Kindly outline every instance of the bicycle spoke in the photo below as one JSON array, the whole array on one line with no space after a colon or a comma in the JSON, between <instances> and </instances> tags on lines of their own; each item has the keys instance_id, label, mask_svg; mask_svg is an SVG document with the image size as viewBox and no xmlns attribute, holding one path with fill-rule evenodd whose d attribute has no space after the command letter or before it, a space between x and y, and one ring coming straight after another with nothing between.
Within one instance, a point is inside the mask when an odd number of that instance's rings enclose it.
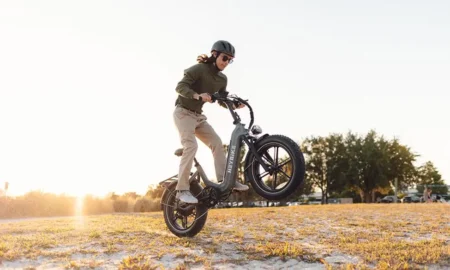
<instances>
[{"instance_id":1,"label":"bicycle spoke","mask_svg":"<svg viewBox=\"0 0 450 270\"><path fill-rule=\"evenodd\" d=\"M182 224L183 228L185 228L186 230L187 226L187 218L188 217L184 216L182 218Z\"/></svg>"},{"instance_id":2,"label":"bicycle spoke","mask_svg":"<svg viewBox=\"0 0 450 270\"><path fill-rule=\"evenodd\" d=\"M278 151L279 147L276 147L274 150L274 159L275 159L274 163L274 167L277 167L278 165Z\"/></svg>"},{"instance_id":3,"label":"bicycle spoke","mask_svg":"<svg viewBox=\"0 0 450 270\"><path fill-rule=\"evenodd\" d=\"M282 173L283 174L289 179L292 177L288 175L282 170L277 170L277 171Z\"/></svg>"},{"instance_id":4,"label":"bicycle spoke","mask_svg":"<svg viewBox=\"0 0 450 270\"><path fill-rule=\"evenodd\" d=\"M289 159L283 162L277 166L277 169L282 167L291 161L291 159Z\"/></svg>"},{"instance_id":5,"label":"bicycle spoke","mask_svg":"<svg viewBox=\"0 0 450 270\"><path fill-rule=\"evenodd\" d=\"M277 168L278 164L278 151L279 147L276 147L274 150L275 162L274 167ZM277 177L277 173L274 174L273 183L273 188L275 191L276 187Z\"/></svg>"},{"instance_id":6,"label":"bicycle spoke","mask_svg":"<svg viewBox=\"0 0 450 270\"><path fill-rule=\"evenodd\" d=\"M258 176L260 179L261 179L270 173L266 171L266 172L263 173ZM263 174L264 174L264 175L263 176Z\"/></svg>"}]
</instances>

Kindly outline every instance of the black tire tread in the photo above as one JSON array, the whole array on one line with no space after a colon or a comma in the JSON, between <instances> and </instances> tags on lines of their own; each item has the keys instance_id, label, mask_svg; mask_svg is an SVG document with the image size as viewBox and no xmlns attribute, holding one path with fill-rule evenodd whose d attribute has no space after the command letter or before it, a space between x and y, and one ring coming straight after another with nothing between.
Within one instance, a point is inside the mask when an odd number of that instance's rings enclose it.
<instances>
[{"instance_id":1,"label":"black tire tread","mask_svg":"<svg viewBox=\"0 0 450 270\"><path fill-rule=\"evenodd\" d=\"M293 175L293 181L290 182L287 189L285 189L281 192L268 192L260 188L255 179L253 179L253 174L251 170L252 166L248 167L247 163L244 168L248 168L245 173L245 177L251 184L256 193L266 199L271 200L278 200L285 199L292 195L304 181L305 173L305 162L303 154L300 149L299 145L290 138L283 135L276 134L274 135L270 135L263 139L255 145L256 150L259 150L259 147L270 142L274 141L279 142L287 146L292 153L295 170L295 175ZM249 153L249 157L246 162L251 162L252 160L253 154Z\"/></svg>"},{"instance_id":2,"label":"black tire tread","mask_svg":"<svg viewBox=\"0 0 450 270\"><path fill-rule=\"evenodd\" d=\"M208 213L204 213L208 211L208 208L202 204L198 204L196 207L196 217L201 216L198 220L197 219L191 228L183 232L178 231L172 226L171 222L168 218L167 211L172 211L168 205L169 204L170 196L166 196L168 197L164 203L165 205L163 208L164 218L166 225L171 232L178 237L193 237L199 233L205 225L207 218ZM202 188L198 183L192 183L190 188L193 194L199 194ZM171 192L175 192L175 186L173 184Z\"/></svg>"}]
</instances>

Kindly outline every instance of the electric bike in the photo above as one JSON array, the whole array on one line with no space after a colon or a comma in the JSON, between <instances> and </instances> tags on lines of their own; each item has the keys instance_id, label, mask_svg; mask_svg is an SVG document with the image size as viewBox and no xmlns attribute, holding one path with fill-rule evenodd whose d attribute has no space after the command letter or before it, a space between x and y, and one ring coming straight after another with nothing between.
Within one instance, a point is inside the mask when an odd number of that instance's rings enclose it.
<instances>
[{"instance_id":1,"label":"electric bike","mask_svg":"<svg viewBox=\"0 0 450 270\"><path fill-rule=\"evenodd\" d=\"M284 199L293 194L303 182L305 177L305 162L303 154L298 144L288 137L281 135L262 134L261 126L254 125L254 116L252 108L247 101L234 95L225 95L216 93L212 95L212 102L220 102L228 108L234 121L235 128L232 133L228 151L224 179L218 183L209 180L198 160L194 158L195 171L190 173L189 183L191 192L198 200L198 204L188 204L181 202L175 197L176 193L175 188L178 182L176 175L159 183L165 188L161 200L161 205L166 225L173 234L179 237L192 237L199 233L206 223L208 210L215 207L218 203L223 202L231 195L238 175L241 147L248 146L248 150L244 162L244 178L246 183L250 183L256 193L267 200L277 200ZM251 119L249 126L245 127L235 109L241 103L245 104L249 110ZM176 149L175 155L182 157L183 149Z\"/></svg>"}]
</instances>

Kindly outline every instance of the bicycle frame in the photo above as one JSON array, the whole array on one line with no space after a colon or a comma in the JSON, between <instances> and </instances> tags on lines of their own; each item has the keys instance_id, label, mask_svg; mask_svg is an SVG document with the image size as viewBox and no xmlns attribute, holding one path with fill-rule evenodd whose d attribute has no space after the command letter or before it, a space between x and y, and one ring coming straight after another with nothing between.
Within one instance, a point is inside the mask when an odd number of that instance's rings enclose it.
<instances>
[{"instance_id":1,"label":"bicycle frame","mask_svg":"<svg viewBox=\"0 0 450 270\"><path fill-rule=\"evenodd\" d=\"M249 146L249 150L255 157L264 169L268 171L270 169L262 159L254 147L254 143L249 140L249 132L241 122L239 115L231 108L230 104L227 104L229 110L232 115L234 120L233 124L236 126L232 133L228 150L224 179L222 183L217 183L210 181L200 164L195 159L195 166L197 170L192 176L189 181L190 182L198 176L201 178L207 187L212 187L219 190L220 193L225 193L230 191L235 185L239 165L241 149L243 142ZM268 136L266 135L262 136L263 137Z\"/></svg>"},{"instance_id":2,"label":"bicycle frame","mask_svg":"<svg viewBox=\"0 0 450 270\"><path fill-rule=\"evenodd\" d=\"M191 178L195 177L197 172L207 187L212 187L218 189L222 193L229 191L234 187L238 170L240 157L240 147L241 149L243 139L241 138L248 133L243 124L237 123L235 128L232 134L228 151L226 166L223 183L216 183L209 180L201 165L197 161L195 164L197 171Z\"/></svg>"}]
</instances>

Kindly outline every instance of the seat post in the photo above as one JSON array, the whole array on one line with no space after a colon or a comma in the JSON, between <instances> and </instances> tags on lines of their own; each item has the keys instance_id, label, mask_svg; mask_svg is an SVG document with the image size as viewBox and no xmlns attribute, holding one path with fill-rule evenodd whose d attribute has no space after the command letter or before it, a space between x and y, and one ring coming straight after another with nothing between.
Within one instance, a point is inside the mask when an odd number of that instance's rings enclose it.
<instances>
[{"instance_id":1,"label":"seat post","mask_svg":"<svg viewBox=\"0 0 450 270\"><path fill-rule=\"evenodd\" d=\"M195 157L194 156L194 160L195 166L198 166L199 164Z\"/></svg>"}]
</instances>

